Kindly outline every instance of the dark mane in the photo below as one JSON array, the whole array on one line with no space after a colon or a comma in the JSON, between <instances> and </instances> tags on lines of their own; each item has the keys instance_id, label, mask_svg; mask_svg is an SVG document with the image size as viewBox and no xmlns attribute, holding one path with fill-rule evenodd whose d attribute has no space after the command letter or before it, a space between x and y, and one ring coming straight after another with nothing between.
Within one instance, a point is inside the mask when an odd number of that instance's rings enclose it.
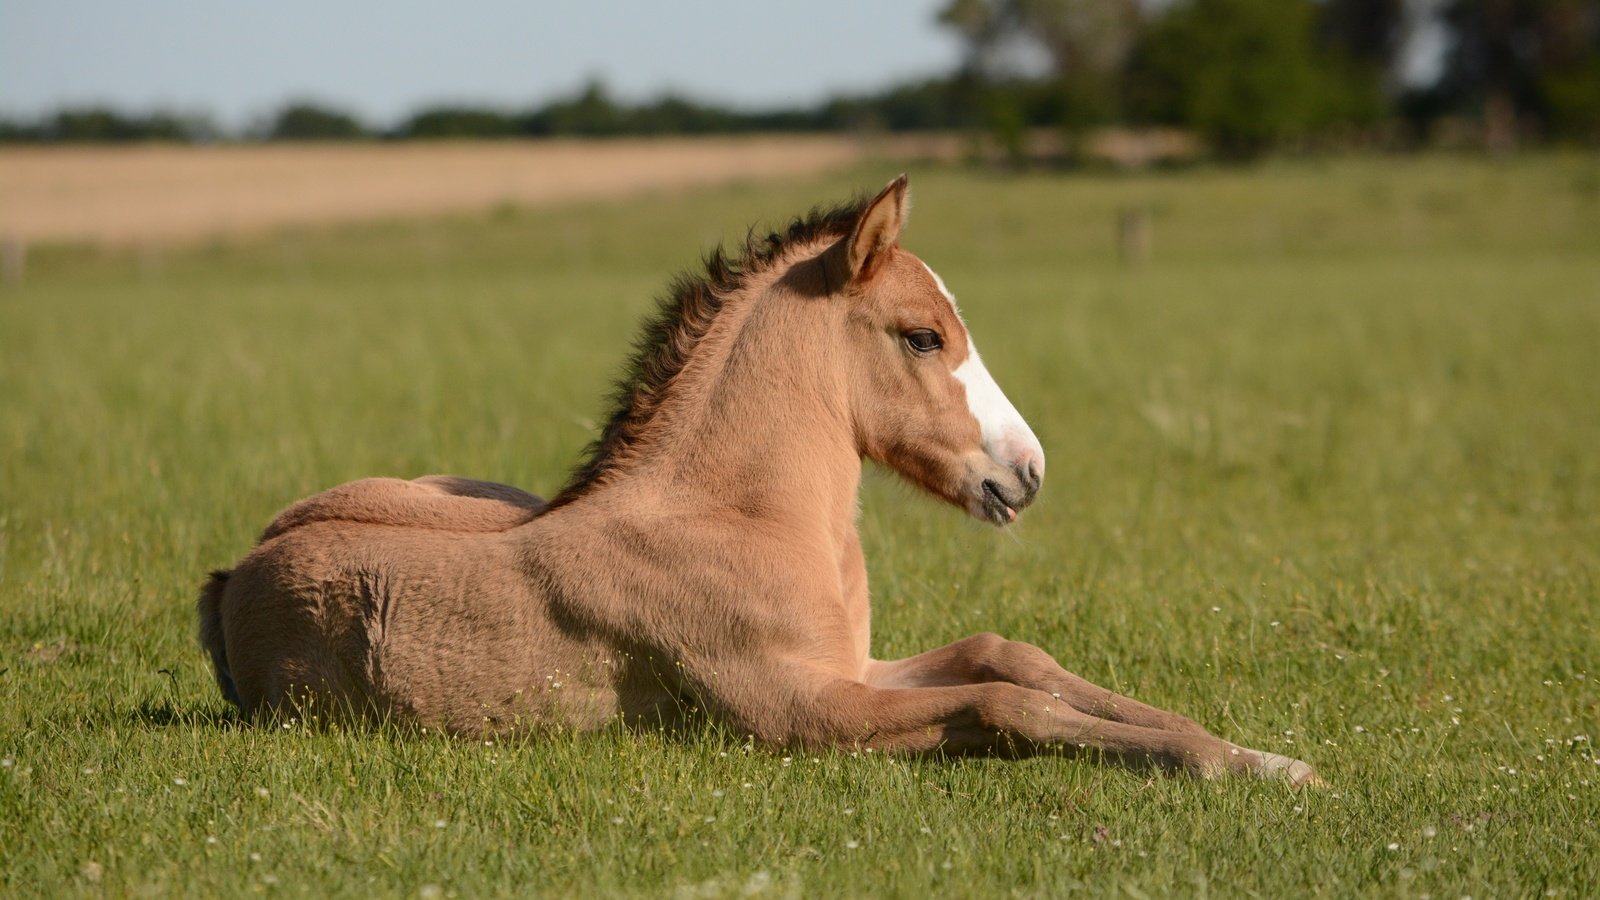
<instances>
[{"instance_id":1,"label":"dark mane","mask_svg":"<svg viewBox=\"0 0 1600 900\"><path fill-rule=\"evenodd\" d=\"M763 272L792 247L847 235L865 209L869 198L859 198L831 208L817 208L791 222L783 232L774 231L760 237L752 227L735 257L730 257L720 245L705 256L703 273L681 273L671 281L667 293L658 299L655 311L646 318L634 341L634 353L612 391L612 412L599 436L586 449L583 461L548 507L552 510L579 497L619 466L659 407L671 383L683 369L723 307L725 299L740 290L751 276Z\"/></svg>"}]
</instances>

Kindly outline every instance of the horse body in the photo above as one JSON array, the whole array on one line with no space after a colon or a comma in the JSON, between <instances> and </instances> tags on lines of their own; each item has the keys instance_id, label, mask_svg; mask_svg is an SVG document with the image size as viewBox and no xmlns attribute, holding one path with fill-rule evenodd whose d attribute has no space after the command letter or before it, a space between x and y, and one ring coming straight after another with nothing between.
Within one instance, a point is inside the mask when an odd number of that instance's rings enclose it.
<instances>
[{"instance_id":1,"label":"horse body","mask_svg":"<svg viewBox=\"0 0 1600 900\"><path fill-rule=\"evenodd\" d=\"M982 634L902 661L872 660L866 572L856 525L861 460L872 458L978 518L1005 526L1032 500L1042 481L1045 459L1036 439L984 369L943 281L896 243L908 202L903 177L868 204L805 221L749 250L740 268L712 259L707 279L682 283L665 320L655 326L589 463L549 504L512 487L447 477L358 481L302 501L281 514L238 568L215 576L200 597L202 634L225 692L250 715L355 711L475 734L519 728L597 728L609 721L662 722L696 706L768 746L869 746L904 752L1098 752L1116 760L1212 775L1231 770L1305 781L1315 777L1304 763L1231 745L1190 721L1088 684L1033 646Z\"/></svg>"}]
</instances>

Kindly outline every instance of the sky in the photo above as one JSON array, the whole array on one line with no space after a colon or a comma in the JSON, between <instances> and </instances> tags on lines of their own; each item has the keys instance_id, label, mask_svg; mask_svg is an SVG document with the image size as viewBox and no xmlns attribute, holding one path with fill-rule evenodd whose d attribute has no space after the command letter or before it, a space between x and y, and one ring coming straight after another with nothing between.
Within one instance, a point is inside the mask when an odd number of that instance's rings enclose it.
<instances>
[{"instance_id":1,"label":"sky","mask_svg":"<svg viewBox=\"0 0 1600 900\"><path fill-rule=\"evenodd\" d=\"M695 98L754 108L807 104L837 92L866 92L900 81L948 71L959 61L960 44L933 21L944 0L810 0L795 2L683 0L454 0L447 2L339 0L5 0L0 3L0 116L33 116L66 105L107 104L129 111L167 110L209 113L225 126L242 126L265 117L289 99L312 99L346 108L376 124L391 124L428 103L461 101L523 108L572 92L596 76L624 100L648 99L671 89Z\"/></svg>"}]
</instances>

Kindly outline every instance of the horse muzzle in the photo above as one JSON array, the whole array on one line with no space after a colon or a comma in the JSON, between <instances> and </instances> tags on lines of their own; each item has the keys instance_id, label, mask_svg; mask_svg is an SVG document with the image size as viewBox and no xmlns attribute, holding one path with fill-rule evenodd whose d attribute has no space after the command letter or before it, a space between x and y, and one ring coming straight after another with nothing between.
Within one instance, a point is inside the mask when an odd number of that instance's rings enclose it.
<instances>
[{"instance_id":1,"label":"horse muzzle","mask_svg":"<svg viewBox=\"0 0 1600 900\"><path fill-rule=\"evenodd\" d=\"M1002 527L1015 521L1019 512L1033 502L1042 486L1043 474L1043 456L1028 454L1004 465L986 456L972 476L967 507L971 515Z\"/></svg>"}]
</instances>

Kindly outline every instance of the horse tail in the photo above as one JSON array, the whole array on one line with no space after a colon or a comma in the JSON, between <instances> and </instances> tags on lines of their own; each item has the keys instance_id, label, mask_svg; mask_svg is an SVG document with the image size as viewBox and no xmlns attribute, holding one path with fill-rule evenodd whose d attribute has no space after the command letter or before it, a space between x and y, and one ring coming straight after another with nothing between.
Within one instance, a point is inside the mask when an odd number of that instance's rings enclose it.
<instances>
[{"instance_id":1,"label":"horse tail","mask_svg":"<svg viewBox=\"0 0 1600 900\"><path fill-rule=\"evenodd\" d=\"M210 655L219 687L226 699L242 710L243 706L233 678L229 670L223 633L221 602L231 571L219 569L211 572L208 580L202 588L197 604L200 643Z\"/></svg>"}]
</instances>

